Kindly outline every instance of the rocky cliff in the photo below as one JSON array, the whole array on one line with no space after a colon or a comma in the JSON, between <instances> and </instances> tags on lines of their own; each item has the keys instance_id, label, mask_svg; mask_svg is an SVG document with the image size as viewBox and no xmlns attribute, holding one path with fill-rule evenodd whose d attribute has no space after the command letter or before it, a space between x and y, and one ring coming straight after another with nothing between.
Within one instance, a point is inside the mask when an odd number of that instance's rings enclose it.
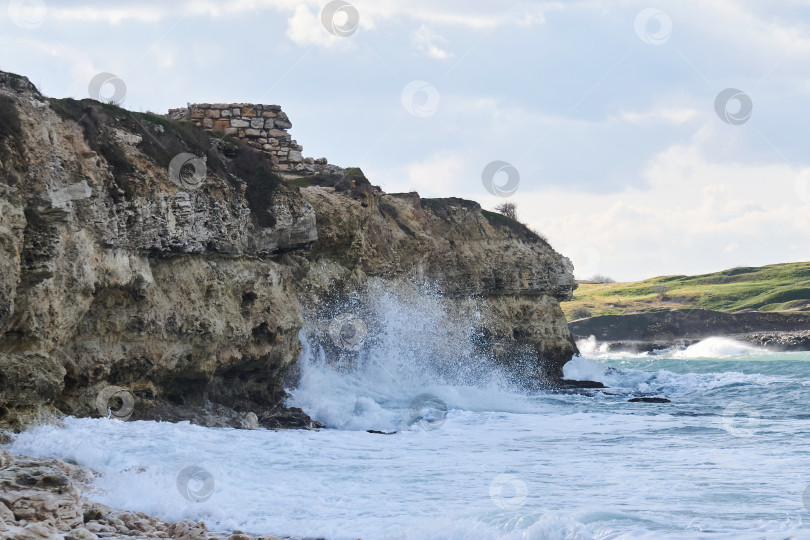
<instances>
[{"instance_id":1,"label":"rocky cliff","mask_svg":"<svg viewBox=\"0 0 810 540\"><path fill-rule=\"evenodd\" d=\"M486 299L482 349L535 381L558 378L574 347L558 302L571 296L574 285L571 263L523 225L459 199L421 200L417 194L386 194L371 185L359 170L335 168L292 185L276 176L271 159L237 139L187 123L149 114L134 113L92 100L46 99L25 78L0 72L0 418L0 425L17 429L38 420L63 414L99 415L98 397L110 386L122 388L133 399L131 418L178 420L187 419L211 425L280 427L311 425L303 412L284 409L285 385L300 352L299 334L307 314L376 278L397 282L432 281L461 312L473 298Z\"/></svg>"},{"instance_id":2,"label":"rocky cliff","mask_svg":"<svg viewBox=\"0 0 810 540\"><path fill-rule=\"evenodd\" d=\"M606 344L609 350L649 351L687 346L710 337L722 336L778 351L795 350L810 350L810 314L799 312L762 312L756 311L729 313L699 309L682 309L677 310L621 315L609 315L593 317L573 321L568 325L572 334L576 339L586 339L592 336L598 342Z\"/></svg>"}]
</instances>

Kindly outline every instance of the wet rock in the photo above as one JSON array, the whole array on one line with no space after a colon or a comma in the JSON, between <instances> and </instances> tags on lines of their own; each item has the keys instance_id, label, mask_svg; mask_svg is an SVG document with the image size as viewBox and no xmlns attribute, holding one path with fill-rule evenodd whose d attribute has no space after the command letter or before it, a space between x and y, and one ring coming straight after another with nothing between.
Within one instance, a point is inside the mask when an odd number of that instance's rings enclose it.
<instances>
[{"instance_id":1,"label":"wet rock","mask_svg":"<svg viewBox=\"0 0 810 540\"><path fill-rule=\"evenodd\" d=\"M0 469L10 465L13 459L11 455L4 449L0 447Z\"/></svg>"},{"instance_id":2,"label":"wet rock","mask_svg":"<svg viewBox=\"0 0 810 540\"><path fill-rule=\"evenodd\" d=\"M637 398L632 398L627 401L633 403L637 402L650 403L668 403L672 402L669 399L660 397L635 397Z\"/></svg>"},{"instance_id":3,"label":"wet rock","mask_svg":"<svg viewBox=\"0 0 810 540\"><path fill-rule=\"evenodd\" d=\"M166 531L171 538L178 540L208 540L208 532L204 523L196 523L192 521L186 520L171 524Z\"/></svg>"},{"instance_id":4,"label":"wet rock","mask_svg":"<svg viewBox=\"0 0 810 540\"><path fill-rule=\"evenodd\" d=\"M99 536L94 533L83 527L72 530L65 535L65 540L98 540Z\"/></svg>"},{"instance_id":5,"label":"wet rock","mask_svg":"<svg viewBox=\"0 0 810 540\"><path fill-rule=\"evenodd\" d=\"M0 540L64 540L64 536L60 534L55 528L41 523L29 523L24 526L10 526L2 533L0 533Z\"/></svg>"},{"instance_id":6,"label":"wet rock","mask_svg":"<svg viewBox=\"0 0 810 540\"><path fill-rule=\"evenodd\" d=\"M564 389L589 388L607 388L603 383L595 381L574 380L566 379L562 379L559 386Z\"/></svg>"},{"instance_id":7,"label":"wet rock","mask_svg":"<svg viewBox=\"0 0 810 540\"><path fill-rule=\"evenodd\" d=\"M612 351L642 352L672 348L682 348L709 337L722 336L774 350L810 350L810 314L799 312L752 312L730 313L696 309L684 309L656 313L598 316L571 322L569 327L573 336L578 339L585 339L593 335L599 343L608 343L608 349Z\"/></svg>"},{"instance_id":8,"label":"wet rock","mask_svg":"<svg viewBox=\"0 0 810 540\"><path fill-rule=\"evenodd\" d=\"M83 515L80 502L80 492L76 484L54 460L38 458L19 458L0 470L0 501L12 511L16 520L40 523L61 530L68 530L83 525Z\"/></svg>"}]
</instances>

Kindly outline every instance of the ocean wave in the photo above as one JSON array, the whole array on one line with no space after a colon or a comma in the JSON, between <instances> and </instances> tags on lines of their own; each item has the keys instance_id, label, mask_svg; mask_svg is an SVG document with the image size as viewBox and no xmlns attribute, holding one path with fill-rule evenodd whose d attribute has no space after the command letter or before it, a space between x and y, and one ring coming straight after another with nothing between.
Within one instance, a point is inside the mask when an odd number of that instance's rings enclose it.
<instances>
[{"instance_id":1,"label":"ocean wave","mask_svg":"<svg viewBox=\"0 0 810 540\"><path fill-rule=\"evenodd\" d=\"M591 380L603 383L613 391L622 391L629 393L649 394L654 393L669 396L684 396L703 393L720 388L740 385L755 386L765 386L782 381L785 379L756 373L750 374L734 371L711 373L677 373L664 369L649 371L639 369L607 367L599 360L578 356L567 363L564 368L565 378L581 380Z\"/></svg>"}]
</instances>

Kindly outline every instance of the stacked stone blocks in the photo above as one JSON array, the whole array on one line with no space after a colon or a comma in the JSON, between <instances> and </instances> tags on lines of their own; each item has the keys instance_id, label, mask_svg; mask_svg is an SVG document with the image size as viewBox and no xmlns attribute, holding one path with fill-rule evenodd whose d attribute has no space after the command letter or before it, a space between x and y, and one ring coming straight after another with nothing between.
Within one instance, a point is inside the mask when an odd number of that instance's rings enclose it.
<instances>
[{"instance_id":1,"label":"stacked stone blocks","mask_svg":"<svg viewBox=\"0 0 810 540\"><path fill-rule=\"evenodd\" d=\"M315 159L302 157L303 147L293 140L287 131L292 125L287 116L278 105L249 104L245 103L217 104L200 103L202 104L190 104L185 108L171 109L167 116L172 119L190 121L205 129L218 131L237 138L249 146L269 154L273 164L279 171L292 173L309 174L328 172L336 167L328 165L326 158Z\"/></svg>"}]
</instances>

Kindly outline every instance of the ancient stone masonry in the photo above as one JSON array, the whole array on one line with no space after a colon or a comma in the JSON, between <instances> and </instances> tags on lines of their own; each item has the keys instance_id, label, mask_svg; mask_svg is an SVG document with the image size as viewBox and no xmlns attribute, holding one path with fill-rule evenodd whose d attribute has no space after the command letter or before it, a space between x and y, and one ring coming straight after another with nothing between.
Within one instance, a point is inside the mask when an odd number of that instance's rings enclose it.
<instances>
[{"instance_id":1,"label":"ancient stone masonry","mask_svg":"<svg viewBox=\"0 0 810 540\"><path fill-rule=\"evenodd\" d=\"M330 173L341 172L340 168L327 163L326 158L313 159L302 157L302 148L286 131L293 126L279 105L245 104L247 103L213 104L201 104L190 104L187 108L170 109L167 116L171 119L190 121L205 129L215 130L237 138L248 145L269 154L275 167L282 172L305 175L325 172Z\"/></svg>"}]
</instances>

